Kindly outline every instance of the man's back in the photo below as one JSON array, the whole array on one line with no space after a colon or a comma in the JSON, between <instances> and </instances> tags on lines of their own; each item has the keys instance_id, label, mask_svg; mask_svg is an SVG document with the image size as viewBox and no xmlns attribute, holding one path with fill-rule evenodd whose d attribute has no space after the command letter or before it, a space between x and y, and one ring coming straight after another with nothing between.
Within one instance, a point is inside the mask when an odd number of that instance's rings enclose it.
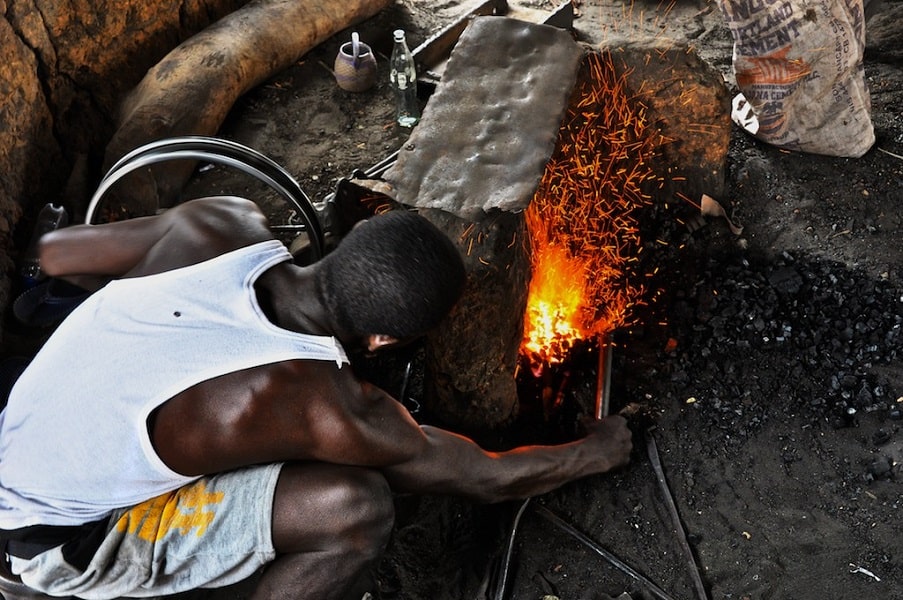
<instances>
[{"instance_id":1,"label":"man's back","mask_svg":"<svg viewBox=\"0 0 903 600\"><path fill-rule=\"evenodd\" d=\"M182 448L191 445L190 431L199 443L211 439L196 422L178 421L185 431L172 436L163 452L180 462L164 465L155 450L148 419L164 403L190 389L197 409L203 407L206 397L220 400L217 411L206 410L206 428L233 418L234 413L248 410L258 394L235 394L248 389L247 381L218 380L224 375L290 360L325 360L334 370L348 360L335 338L305 335L283 329L270 322L258 303L254 285L260 273L291 258L280 242L272 240L248 246L197 264L150 275L113 281L93 295L60 326L13 391L0 434L0 479L19 494L13 498L9 489L0 490L0 504L6 505L0 520L0 529L32 524L71 525L96 520L117 507L127 506L183 485L192 477L211 471L185 471ZM210 448L203 448L209 466L225 464ZM237 404L229 408L220 399L230 395ZM43 465L39 472L27 466L36 463Z\"/></svg>"}]
</instances>

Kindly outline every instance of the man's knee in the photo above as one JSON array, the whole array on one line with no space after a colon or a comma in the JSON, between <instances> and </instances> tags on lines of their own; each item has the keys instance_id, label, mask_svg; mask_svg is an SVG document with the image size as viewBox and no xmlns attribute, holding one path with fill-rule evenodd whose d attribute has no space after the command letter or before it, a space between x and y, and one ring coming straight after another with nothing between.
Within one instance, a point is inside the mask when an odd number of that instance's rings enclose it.
<instances>
[{"instance_id":1,"label":"man's knee","mask_svg":"<svg viewBox=\"0 0 903 600\"><path fill-rule=\"evenodd\" d=\"M329 465L286 465L280 478L274 505L273 541L278 552L302 552L312 550L322 551L329 549L342 554L352 553L365 558L379 554L388 540L394 521L394 504L390 488L384 477L377 471L358 468Z\"/></svg>"},{"instance_id":2,"label":"man's knee","mask_svg":"<svg viewBox=\"0 0 903 600\"><path fill-rule=\"evenodd\" d=\"M362 555L376 555L382 552L390 536L394 522L394 503L390 487L383 476L376 471L362 469L347 492L347 500L346 509L353 519L348 523L347 540L350 545L350 550Z\"/></svg>"}]
</instances>

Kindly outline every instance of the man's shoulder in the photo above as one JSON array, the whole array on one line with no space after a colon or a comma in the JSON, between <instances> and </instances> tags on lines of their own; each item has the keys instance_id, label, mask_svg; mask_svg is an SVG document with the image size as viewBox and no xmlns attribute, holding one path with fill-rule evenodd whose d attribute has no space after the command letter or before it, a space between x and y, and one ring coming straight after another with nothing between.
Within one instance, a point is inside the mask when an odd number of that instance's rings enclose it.
<instances>
[{"instance_id":1,"label":"man's shoulder","mask_svg":"<svg viewBox=\"0 0 903 600\"><path fill-rule=\"evenodd\" d=\"M265 217L257 205L249 200L236 197L206 197L185 202L165 212L160 217L165 220L165 232L156 242L144 258L128 275L130 277L155 273L198 263L249 245L272 239Z\"/></svg>"},{"instance_id":2,"label":"man's shoulder","mask_svg":"<svg viewBox=\"0 0 903 600\"><path fill-rule=\"evenodd\" d=\"M299 412L310 413L322 416L329 414L336 417L358 413L362 406L366 405L370 396L369 387L358 378L348 364L343 364L340 368L334 361L301 359L294 359L268 366L268 381L271 385L269 392L261 389L261 394L272 394L267 397L259 398L264 402L272 401L296 406Z\"/></svg>"},{"instance_id":3,"label":"man's shoulder","mask_svg":"<svg viewBox=\"0 0 903 600\"><path fill-rule=\"evenodd\" d=\"M186 202L173 209L172 222L168 236L172 240L190 243L204 242L216 248L221 247L235 249L255 242L273 239L265 216L257 204L250 200L232 196L218 196L201 198Z\"/></svg>"},{"instance_id":4,"label":"man's shoulder","mask_svg":"<svg viewBox=\"0 0 903 600\"><path fill-rule=\"evenodd\" d=\"M324 385L335 391L337 387L360 387L360 383L349 365L345 364L338 366L334 360L296 358L264 366L274 379L280 379L283 385L294 387L299 387L311 390L318 386Z\"/></svg>"}]
</instances>

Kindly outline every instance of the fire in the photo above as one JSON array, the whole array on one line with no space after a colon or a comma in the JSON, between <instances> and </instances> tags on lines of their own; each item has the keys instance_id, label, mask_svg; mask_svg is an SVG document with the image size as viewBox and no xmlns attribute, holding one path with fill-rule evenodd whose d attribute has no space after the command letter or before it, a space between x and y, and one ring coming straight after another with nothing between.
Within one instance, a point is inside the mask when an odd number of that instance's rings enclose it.
<instances>
[{"instance_id":1,"label":"fire","mask_svg":"<svg viewBox=\"0 0 903 600\"><path fill-rule=\"evenodd\" d=\"M570 256L566 248L560 245L547 244L534 247L534 263L541 265L541 269L535 271L531 283L526 318L530 326L522 348L537 362L554 362L557 358L566 354L572 342L586 336L581 308L587 303L586 264Z\"/></svg>"},{"instance_id":2,"label":"fire","mask_svg":"<svg viewBox=\"0 0 903 600\"><path fill-rule=\"evenodd\" d=\"M631 324L634 308L641 303L646 289L635 271L642 248L635 210L651 201L643 186L655 178L648 161L662 142L652 131L642 102L627 94L626 73L617 74L610 54L590 53L585 60L568 111L560 129L557 145L526 214L533 274L530 285L521 353L529 358L534 371L543 364L560 362L577 340L608 335L612 330Z\"/></svg>"}]
</instances>

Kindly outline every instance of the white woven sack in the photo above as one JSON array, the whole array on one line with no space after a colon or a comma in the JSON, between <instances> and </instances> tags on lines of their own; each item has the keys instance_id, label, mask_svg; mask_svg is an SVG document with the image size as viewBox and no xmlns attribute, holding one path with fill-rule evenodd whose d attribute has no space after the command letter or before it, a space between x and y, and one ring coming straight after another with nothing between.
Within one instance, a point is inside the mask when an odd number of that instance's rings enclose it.
<instances>
[{"instance_id":1,"label":"white woven sack","mask_svg":"<svg viewBox=\"0 0 903 600\"><path fill-rule=\"evenodd\" d=\"M862 60L865 41L865 26L862 0L719 0L720 7L734 38L733 65L737 83L758 123L758 131L749 131L763 141L783 148L818 154L847 157L859 157L871 147L875 141L869 93L865 80Z\"/></svg>"}]
</instances>

